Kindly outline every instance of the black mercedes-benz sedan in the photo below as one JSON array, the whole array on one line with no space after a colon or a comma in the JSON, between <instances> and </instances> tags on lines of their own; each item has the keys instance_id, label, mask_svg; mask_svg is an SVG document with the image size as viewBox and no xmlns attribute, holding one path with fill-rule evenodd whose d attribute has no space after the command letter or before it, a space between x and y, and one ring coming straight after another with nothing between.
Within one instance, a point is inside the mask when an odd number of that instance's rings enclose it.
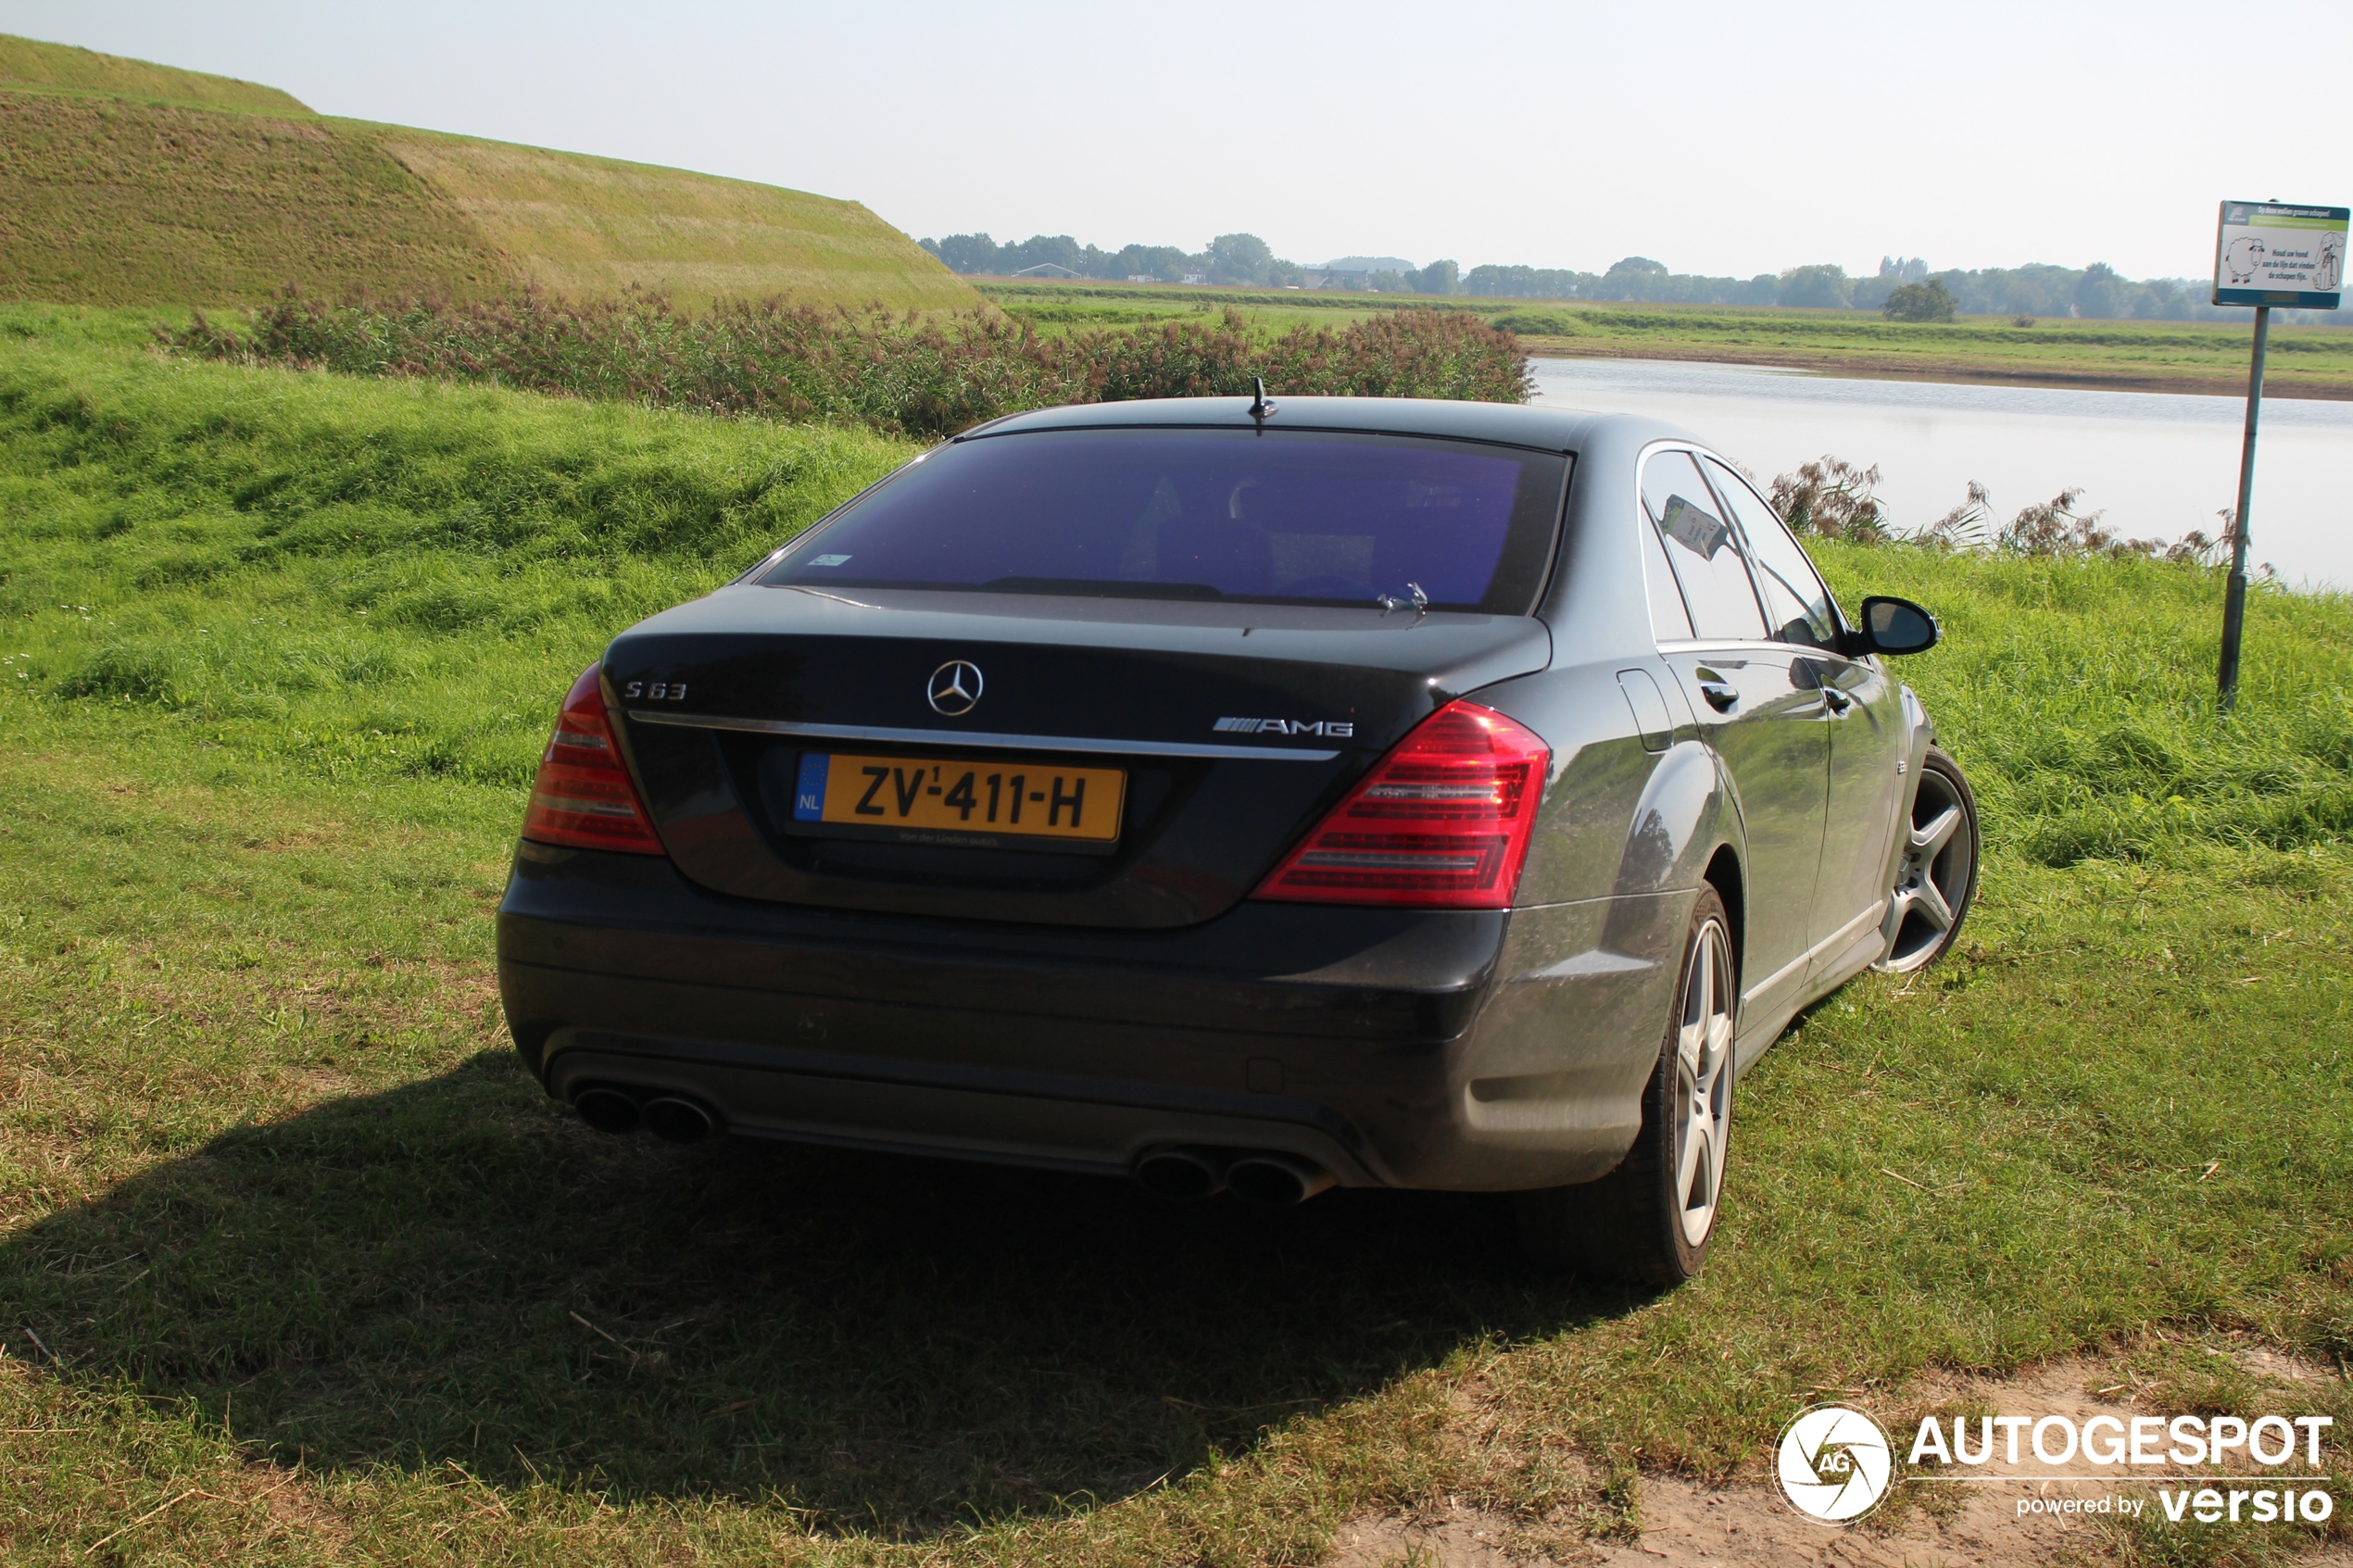
<instances>
[{"instance_id":1,"label":"black mercedes-benz sedan","mask_svg":"<svg viewBox=\"0 0 2353 1568\"><path fill-rule=\"evenodd\" d=\"M1716 1223L1738 1076L1803 1008L1868 968L1925 965L1951 945L1976 882L1975 805L1917 698L1881 662L1934 643L1936 623L1906 600L1865 599L1850 621L1770 507L1730 463L1673 428L1630 417L1438 401L1305 398L1131 402L1047 410L987 423L907 464L720 590L625 631L566 696L534 790L497 926L501 992L518 1050L549 1091L598 1128L691 1140L726 1133L1130 1175L1162 1195L1295 1202L1335 1185L1512 1193L1529 1250L1588 1271L1668 1284L1699 1268Z\"/></svg>"}]
</instances>

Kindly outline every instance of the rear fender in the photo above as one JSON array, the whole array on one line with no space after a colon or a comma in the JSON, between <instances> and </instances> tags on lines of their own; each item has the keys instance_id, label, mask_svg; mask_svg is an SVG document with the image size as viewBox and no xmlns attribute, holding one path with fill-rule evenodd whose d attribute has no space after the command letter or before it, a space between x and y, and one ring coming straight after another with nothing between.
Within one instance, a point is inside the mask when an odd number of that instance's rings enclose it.
<instances>
[{"instance_id":1,"label":"rear fender","mask_svg":"<svg viewBox=\"0 0 2353 1568\"><path fill-rule=\"evenodd\" d=\"M1694 741L1683 741L1661 757L1636 805L1627 833L1613 892L1619 897L1696 888L1718 846L1730 843L1744 861L1744 837L1730 784L1715 752Z\"/></svg>"}]
</instances>

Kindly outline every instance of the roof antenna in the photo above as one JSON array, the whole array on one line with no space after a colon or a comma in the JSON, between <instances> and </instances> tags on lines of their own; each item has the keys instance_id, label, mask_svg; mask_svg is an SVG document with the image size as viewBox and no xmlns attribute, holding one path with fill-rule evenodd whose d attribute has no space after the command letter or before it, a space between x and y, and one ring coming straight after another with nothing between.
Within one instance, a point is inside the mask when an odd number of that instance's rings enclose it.
<instances>
[{"instance_id":1,"label":"roof antenna","mask_svg":"<svg viewBox=\"0 0 2353 1568\"><path fill-rule=\"evenodd\" d=\"M1261 422L1277 411L1277 405L1268 398L1263 377L1253 377L1255 397L1248 411L1253 420Z\"/></svg>"}]
</instances>

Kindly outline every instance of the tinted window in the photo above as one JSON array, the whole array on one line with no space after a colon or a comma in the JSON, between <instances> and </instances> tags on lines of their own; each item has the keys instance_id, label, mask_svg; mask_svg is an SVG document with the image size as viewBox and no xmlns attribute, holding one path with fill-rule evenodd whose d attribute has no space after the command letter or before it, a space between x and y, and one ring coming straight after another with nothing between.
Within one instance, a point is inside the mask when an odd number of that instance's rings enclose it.
<instances>
[{"instance_id":1,"label":"tinted window","mask_svg":"<svg viewBox=\"0 0 2353 1568\"><path fill-rule=\"evenodd\" d=\"M1653 455L1643 465L1642 485L1644 503L1659 533L1686 601L1697 637L1704 639L1761 639L1766 630L1733 531L1715 511L1716 503L1689 453L1663 452Z\"/></svg>"},{"instance_id":2,"label":"tinted window","mask_svg":"<svg viewBox=\"0 0 2353 1568\"><path fill-rule=\"evenodd\" d=\"M1643 542L1646 585L1655 637L1659 643L1690 640L1693 634L1691 621L1656 529L1644 522L1640 525Z\"/></svg>"},{"instance_id":3,"label":"tinted window","mask_svg":"<svg viewBox=\"0 0 2353 1568\"><path fill-rule=\"evenodd\" d=\"M1246 431L1048 431L968 440L932 453L797 545L762 580L770 584L909 586L1027 592L1369 604L1384 595L1406 601L1417 583L1434 608L1522 615L1531 610L1552 547L1567 460L1560 456L1427 440Z\"/></svg>"},{"instance_id":4,"label":"tinted window","mask_svg":"<svg viewBox=\"0 0 2353 1568\"><path fill-rule=\"evenodd\" d=\"M1736 475L1721 464L1707 458L1705 466L1745 537L1748 555L1767 607L1772 637L1824 649L1836 646L1836 617L1830 596L1797 543L1769 507Z\"/></svg>"}]
</instances>

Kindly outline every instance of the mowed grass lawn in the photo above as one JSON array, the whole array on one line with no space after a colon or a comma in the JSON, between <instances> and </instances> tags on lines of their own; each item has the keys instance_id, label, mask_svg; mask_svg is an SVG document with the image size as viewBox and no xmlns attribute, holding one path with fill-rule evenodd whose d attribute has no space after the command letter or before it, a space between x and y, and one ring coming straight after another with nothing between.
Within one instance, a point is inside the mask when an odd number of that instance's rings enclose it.
<instances>
[{"instance_id":1,"label":"mowed grass lawn","mask_svg":"<svg viewBox=\"0 0 2353 1568\"><path fill-rule=\"evenodd\" d=\"M717 583L909 451L859 433L719 423L537 397L163 361L89 317L19 311L0 320L0 1553L26 1562L1313 1562L1344 1519L1457 1499L1510 1519L1524 1547L1561 1552L1638 1527L1644 1475L1751 1478L1785 1416L1831 1389L1900 1413L1915 1374L2085 1352L2187 1410L2286 1404L2239 1352L2259 1345L2339 1368L2353 1352L2353 605L2258 592L2243 708L2221 721L2209 697L2219 582L2185 567L1944 558L1901 548L1822 552L1839 590L1911 593L1944 616L1948 644L1906 666L1982 792L1990 859L1962 954L1908 984L1867 978L1801 1022L1743 1085L1730 1208L1706 1276L1664 1297L1595 1289L1530 1271L1490 1200L1343 1191L1289 1212L1156 1206L1114 1183L738 1143L700 1150L600 1138L549 1103L510 1055L491 980L492 917L533 760L565 683L632 619ZM2250 1560L2309 1544L2284 1527L2214 1537L2149 1531L2116 1548L2148 1561ZM2341 1378L2296 1391L2294 1408L2353 1417Z\"/></svg>"}]
</instances>

